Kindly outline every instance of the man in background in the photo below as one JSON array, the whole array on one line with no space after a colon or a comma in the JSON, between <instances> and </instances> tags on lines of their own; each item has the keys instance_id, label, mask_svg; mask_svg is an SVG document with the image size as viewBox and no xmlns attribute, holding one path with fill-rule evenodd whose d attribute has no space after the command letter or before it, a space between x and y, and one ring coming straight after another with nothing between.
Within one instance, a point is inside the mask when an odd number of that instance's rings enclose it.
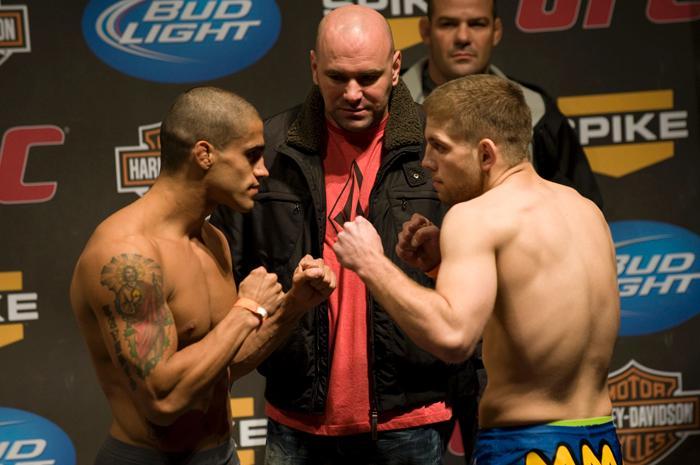
<instances>
[{"instance_id":1,"label":"man in background","mask_svg":"<svg viewBox=\"0 0 700 465\"><path fill-rule=\"evenodd\" d=\"M416 101L422 103L435 87L459 77L483 73L506 77L504 73L491 63L492 53L501 41L503 30L502 21L498 16L496 0L428 0L427 16L419 21L419 31L428 52L428 56L414 64L402 76ZM531 112L533 131L531 150L531 160L539 175L548 180L571 186L602 208L602 197L586 157L579 143L575 132L558 109L555 102L541 89L535 86L518 82Z\"/></svg>"}]
</instances>

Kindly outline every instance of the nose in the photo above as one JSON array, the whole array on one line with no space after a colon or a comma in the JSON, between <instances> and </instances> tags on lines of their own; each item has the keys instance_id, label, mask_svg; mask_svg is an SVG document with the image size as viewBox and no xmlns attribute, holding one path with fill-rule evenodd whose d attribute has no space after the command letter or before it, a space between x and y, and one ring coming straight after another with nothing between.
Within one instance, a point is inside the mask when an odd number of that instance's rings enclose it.
<instances>
[{"instance_id":1,"label":"nose","mask_svg":"<svg viewBox=\"0 0 700 465\"><path fill-rule=\"evenodd\" d=\"M456 32L456 36L455 40L459 43L466 44L470 43L470 31L469 27L465 22L461 22L458 27Z\"/></svg>"},{"instance_id":2,"label":"nose","mask_svg":"<svg viewBox=\"0 0 700 465\"><path fill-rule=\"evenodd\" d=\"M359 84L355 79L350 79L345 88L344 97L346 101L353 104L357 104L361 101L363 94L362 88Z\"/></svg>"},{"instance_id":3,"label":"nose","mask_svg":"<svg viewBox=\"0 0 700 465\"><path fill-rule=\"evenodd\" d=\"M425 152L425 154L421 162L421 166L426 169L432 172L435 172L437 168L434 159L432 155L432 149L427 145Z\"/></svg>"},{"instance_id":4,"label":"nose","mask_svg":"<svg viewBox=\"0 0 700 465\"><path fill-rule=\"evenodd\" d=\"M262 156L255 164L253 169L253 173L254 175L257 179L264 178L269 176L269 173L264 163L264 159Z\"/></svg>"}]
</instances>

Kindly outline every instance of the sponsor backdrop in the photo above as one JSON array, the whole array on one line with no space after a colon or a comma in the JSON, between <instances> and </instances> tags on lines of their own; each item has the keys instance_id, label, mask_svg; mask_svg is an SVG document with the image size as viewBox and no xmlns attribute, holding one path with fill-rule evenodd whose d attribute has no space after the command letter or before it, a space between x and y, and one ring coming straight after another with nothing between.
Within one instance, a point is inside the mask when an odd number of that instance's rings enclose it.
<instances>
[{"instance_id":1,"label":"sponsor backdrop","mask_svg":"<svg viewBox=\"0 0 700 465\"><path fill-rule=\"evenodd\" d=\"M329 0L279 1L272 0L188 1L100 0L60 2L0 0L0 463L90 464L107 430L109 413L69 306L68 287L73 265L91 231L106 215L144 194L159 171L159 122L175 95L193 85L206 83L237 91L268 117L301 101L309 88L308 52L313 42L316 24L325 12L349 2ZM577 130L600 185L616 247L623 316L610 375L614 412L627 465L700 464L700 352L696 338L700 331L700 252L698 102L700 86L700 2L696 0L641 0L630 2L607 0L515 0L499 2L506 33L493 61L512 76L547 88ZM231 398L242 463L261 463L265 434L261 378L254 373L234 385ZM426 10L423 0L358 0L388 17L407 66L422 55L416 19ZM453 438L447 463L462 463L460 442Z\"/></svg>"}]
</instances>

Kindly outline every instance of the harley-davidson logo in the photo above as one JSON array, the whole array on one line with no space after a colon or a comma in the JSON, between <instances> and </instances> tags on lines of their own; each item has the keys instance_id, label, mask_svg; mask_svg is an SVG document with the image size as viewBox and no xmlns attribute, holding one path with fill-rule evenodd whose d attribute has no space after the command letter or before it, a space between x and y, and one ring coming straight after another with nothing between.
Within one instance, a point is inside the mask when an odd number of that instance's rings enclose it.
<instances>
[{"instance_id":1,"label":"harley-davidson logo","mask_svg":"<svg viewBox=\"0 0 700 465\"><path fill-rule=\"evenodd\" d=\"M139 146L121 146L115 148L115 155L118 193L135 193L141 197L145 194L155 181L160 171L160 122L139 127Z\"/></svg>"},{"instance_id":2,"label":"harley-davidson logo","mask_svg":"<svg viewBox=\"0 0 700 465\"><path fill-rule=\"evenodd\" d=\"M688 436L700 434L700 417L698 411L700 400L700 391L683 391L682 386L682 373L668 372L651 369L631 360L625 366L609 374L609 389L613 405L613 416L623 452L625 465L653 465L658 463L680 445Z\"/></svg>"}]
</instances>

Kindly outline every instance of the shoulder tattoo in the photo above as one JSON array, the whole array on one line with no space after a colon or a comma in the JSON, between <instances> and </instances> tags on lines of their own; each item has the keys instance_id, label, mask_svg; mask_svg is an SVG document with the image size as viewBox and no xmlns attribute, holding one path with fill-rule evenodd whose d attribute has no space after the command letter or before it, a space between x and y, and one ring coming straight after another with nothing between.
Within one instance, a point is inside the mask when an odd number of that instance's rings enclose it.
<instances>
[{"instance_id":1,"label":"shoulder tattoo","mask_svg":"<svg viewBox=\"0 0 700 465\"><path fill-rule=\"evenodd\" d=\"M162 273L160 265L153 260L137 254L121 254L112 258L101 270L101 284L110 290L114 296L113 306L114 314L108 305L103 308L115 346L119 363L129 379L131 386L135 387L131 374L122 351L122 340L126 343L126 349L138 378L145 379L162 358L165 351L171 344L166 328L174 323L171 314L165 306L162 285ZM118 329L119 325L125 328L120 336ZM121 319L125 324L117 325L116 319Z\"/></svg>"}]
</instances>

